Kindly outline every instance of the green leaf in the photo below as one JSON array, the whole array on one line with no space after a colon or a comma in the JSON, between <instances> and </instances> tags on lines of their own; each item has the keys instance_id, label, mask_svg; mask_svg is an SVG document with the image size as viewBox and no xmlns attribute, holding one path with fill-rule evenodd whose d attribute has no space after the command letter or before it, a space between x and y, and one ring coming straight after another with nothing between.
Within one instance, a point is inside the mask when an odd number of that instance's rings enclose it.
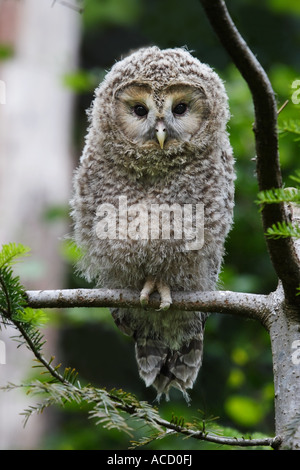
<instances>
[{"instance_id":1,"label":"green leaf","mask_svg":"<svg viewBox=\"0 0 300 470\"><path fill-rule=\"evenodd\" d=\"M240 347L235 347L237 348L234 348L231 354L231 357L233 361L237 364L241 366L245 365L249 360L249 356L246 350Z\"/></svg>"},{"instance_id":2,"label":"green leaf","mask_svg":"<svg viewBox=\"0 0 300 470\"><path fill-rule=\"evenodd\" d=\"M5 44L0 44L0 61L2 61L10 59L14 55L14 51L11 45Z\"/></svg>"},{"instance_id":3,"label":"green leaf","mask_svg":"<svg viewBox=\"0 0 300 470\"><path fill-rule=\"evenodd\" d=\"M31 249L20 244L11 243L7 245L3 245L0 254L0 306L1 322L5 325L9 324L13 326L19 331L20 335L15 338L21 344L26 344L31 349L33 348L38 355L44 343L42 335L36 327L36 325L43 323L45 319L44 313L39 310L35 311L27 306L26 296L24 287L21 285L19 277L14 275L11 266L22 256L26 256Z\"/></svg>"},{"instance_id":4,"label":"green leaf","mask_svg":"<svg viewBox=\"0 0 300 470\"><path fill-rule=\"evenodd\" d=\"M299 14L300 16L300 4L298 0L287 0L281 1L283 0L268 0L269 5L271 6L273 10L280 12L294 14Z\"/></svg>"},{"instance_id":5,"label":"green leaf","mask_svg":"<svg viewBox=\"0 0 300 470\"><path fill-rule=\"evenodd\" d=\"M283 136L290 135L288 134L294 135L294 140L296 141L300 141L300 120L291 119L288 121L284 121L279 127L278 132L279 130L279 135Z\"/></svg>"},{"instance_id":6,"label":"green leaf","mask_svg":"<svg viewBox=\"0 0 300 470\"><path fill-rule=\"evenodd\" d=\"M91 71L79 70L79 71L72 73L64 75L63 80L63 84L77 93L84 93L93 91L99 83L103 77L105 73L98 73Z\"/></svg>"},{"instance_id":7,"label":"green leaf","mask_svg":"<svg viewBox=\"0 0 300 470\"><path fill-rule=\"evenodd\" d=\"M2 249L0 253L0 269L6 265L10 265L9 266L18 261L18 258L23 257L28 255L30 251L30 248L25 246L21 244L12 243L8 243L10 244L2 245Z\"/></svg>"},{"instance_id":8,"label":"green leaf","mask_svg":"<svg viewBox=\"0 0 300 470\"><path fill-rule=\"evenodd\" d=\"M274 224L268 228L266 233L265 235L269 238L277 239L282 238L287 238L291 237L300 238L300 227L291 223L287 223L283 222L284 223L280 223Z\"/></svg>"},{"instance_id":9,"label":"green leaf","mask_svg":"<svg viewBox=\"0 0 300 470\"><path fill-rule=\"evenodd\" d=\"M261 420L264 416L264 410L261 404L251 398L237 395L235 395L228 398L225 403L225 409L228 416L238 424L247 427L253 427L257 425Z\"/></svg>"},{"instance_id":10,"label":"green leaf","mask_svg":"<svg viewBox=\"0 0 300 470\"><path fill-rule=\"evenodd\" d=\"M261 205L268 204L274 204L284 202L296 203L296 204L300 203L300 190L297 188L277 188L259 192L258 197L256 203Z\"/></svg>"},{"instance_id":11,"label":"green leaf","mask_svg":"<svg viewBox=\"0 0 300 470\"><path fill-rule=\"evenodd\" d=\"M227 383L229 387L234 388L240 387L244 382L245 384L245 376L244 372L240 369L236 368L232 368L234 369L231 369L229 376L227 380Z\"/></svg>"},{"instance_id":12,"label":"green leaf","mask_svg":"<svg viewBox=\"0 0 300 470\"><path fill-rule=\"evenodd\" d=\"M141 10L141 8L139 0L90 0L85 7L83 14L83 18L85 25L89 28L94 26L97 27L108 24L129 25L135 22L139 17Z\"/></svg>"},{"instance_id":13,"label":"green leaf","mask_svg":"<svg viewBox=\"0 0 300 470\"><path fill-rule=\"evenodd\" d=\"M81 250L80 249L73 240L67 239L68 240L63 240L62 244L60 246L60 253L63 258L67 261L75 264L80 258L82 254Z\"/></svg>"},{"instance_id":14,"label":"green leaf","mask_svg":"<svg viewBox=\"0 0 300 470\"><path fill-rule=\"evenodd\" d=\"M291 179L296 182L300 185L300 170L296 170L294 174L292 175L290 175L290 179Z\"/></svg>"},{"instance_id":15,"label":"green leaf","mask_svg":"<svg viewBox=\"0 0 300 470\"><path fill-rule=\"evenodd\" d=\"M30 307L26 307L21 310L19 310L13 315L13 319L20 322L29 323L35 326L43 326L48 321L48 317L44 311L40 309L33 309Z\"/></svg>"}]
</instances>

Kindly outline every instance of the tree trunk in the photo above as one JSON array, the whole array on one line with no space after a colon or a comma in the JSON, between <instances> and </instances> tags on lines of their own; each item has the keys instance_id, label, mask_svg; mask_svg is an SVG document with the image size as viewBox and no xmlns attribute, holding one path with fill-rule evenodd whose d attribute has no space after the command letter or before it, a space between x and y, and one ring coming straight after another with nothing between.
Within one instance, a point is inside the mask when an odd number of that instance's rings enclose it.
<instances>
[{"instance_id":1,"label":"tree trunk","mask_svg":"<svg viewBox=\"0 0 300 470\"><path fill-rule=\"evenodd\" d=\"M277 292L273 295L279 298L274 303L274 310L269 317L269 330L272 348L275 400L275 425L276 435L281 437L280 449L300 450L300 343L299 310L289 308L282 302L283 296Z\"/></svg>"},{"instance_id":2,"label":"tree trunk","mask_svg":"<svg viewBox=\"0 0 300 470\"><path fill-rule=\"evenodd\" d=\"M46 0L0 0L0 42L12 47L13 56L0 64L0 78L5 85L5 104L0 104L0 244L11 242L20 242L32 248L31 264L27 264L27 270L18 265L18 272L23 283L34 288L62 286L64 279L64 264L59 254L60 239L68 232L67 221L61 219L51 223L46 221L45 212L54 206L65 206L69 198L71 177L73 165L72 156L71 128L73 119L73 92L63 87L63 75L76 69L78 45L80 34L80 14L58 3L51 8L51 2ZM28 399L20 390L0 395L0 449L16 448L20 449L36 447L50 417L44 420L36 419L24 431L20 414L27 407ZM21 355L16 343L7 339L11 334L15 335L15 330L1 329L0 339L6 347L6 364L0 364L0 385L23 380L32 365L31 354L25 349Z\"/></svg>"},{"instance_id":3,"label":"tree trunk","mask_svg":"<svg viewBox=\"0 0 300 470\"><path fill-rule=\"evenodd\" d=\"M277 290L273 295L273 312L268 316L267 325L270 336L272 348L273 366L275 398L275 424L276 434L281 437L281 449L300 450L300 308L296 305L290 306L286 303L282 287L280 282ZM290 216L294 224L299 224L300 220L300 209L293 204L289 206ZM300 253L300 241L296 241L295 247L298 257Z\"/></svg>"}]
</instances>

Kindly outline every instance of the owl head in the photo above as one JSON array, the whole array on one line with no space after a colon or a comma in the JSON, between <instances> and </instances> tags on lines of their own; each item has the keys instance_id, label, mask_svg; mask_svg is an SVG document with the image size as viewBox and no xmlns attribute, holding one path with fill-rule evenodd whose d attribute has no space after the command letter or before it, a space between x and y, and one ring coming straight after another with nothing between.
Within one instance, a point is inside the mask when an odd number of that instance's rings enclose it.
<instances>
[{"instance_id":1,"label":"owl head","mask_svg":"<svg viewBox=\"0 0 300 470\"><path fill-rule=\"evenodd\" d=\"M222 82L218 75L208 66L192 56L187 50L182 48L161 50L156 46L140 49L115 64L95 92L95 98L90 111L90 130L86 147L90 148L92 141L95 151L99 150L99 159L102 154L116 164L139 176L145 173L156 174L163 174L173 168L186 164L188 160L205 150L206 146L220 145L222 138L226 133L226 127L229 116L226 93ZM84 151L83 159L87 156Z\"/></svg>"}]
</instances>

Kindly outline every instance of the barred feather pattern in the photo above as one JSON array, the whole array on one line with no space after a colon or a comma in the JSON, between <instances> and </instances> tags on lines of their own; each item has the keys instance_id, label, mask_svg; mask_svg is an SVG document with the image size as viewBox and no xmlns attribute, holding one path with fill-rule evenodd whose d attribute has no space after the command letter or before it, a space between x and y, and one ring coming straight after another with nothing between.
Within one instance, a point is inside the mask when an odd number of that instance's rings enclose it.
<instances>
[{"instance_id":1,"label":"barred feather pattern","mask_svg":"<svg viewBox=\"0 0 300 470\"><path fill-rule=\"evenodd\" d=\"M139 338L135 345L136 357L140 375L144 380L147 386L153 385L157 391L157 399L160 400L163 392L169 400L169 390L173 387L179 389L183 394L186 400L189 401L187 390L192 388L197 376L202 363L203 341L203 330L198 335L198 336L185 343L177 350L173 350L167 347L163 341L159 339L145 338Z\"/></svg>"},{"instance_id":2,"label":"barred feather pattern","mask_svg":"<svg viewBox=\"0 0 300 470\"><path fill-rule=\"evenodd\" d=\"M189 401L187 390L192 388L202 363L204 327L207 315L199 312L178 312L168 311L163 313L151 310L130 311L126 309L112 309L112 314L116 324L123 333L133 337L135 341L135 352L139 373L147 387L153 385L157 392L158 401L163 394L169 400L169 391L173 387L181 391L186 400Z\"/></svg>"}]
</instances>

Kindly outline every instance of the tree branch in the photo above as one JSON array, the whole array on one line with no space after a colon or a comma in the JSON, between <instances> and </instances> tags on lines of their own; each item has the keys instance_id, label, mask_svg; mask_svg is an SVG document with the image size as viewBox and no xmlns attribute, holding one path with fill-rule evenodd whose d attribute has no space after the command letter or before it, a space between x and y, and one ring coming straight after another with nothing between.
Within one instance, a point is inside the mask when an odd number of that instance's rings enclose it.
<instances>
[{"instance_id":1,"label":"tree branch","mask_svg":"<svg viewBox=\"0 0 300 470\"><path fill-rule=\"evenodd\" d=\"M257 176L260 191L282 187L282 179L278 152L277 109L275 96L270 82L264 70L245 42L236 28L228 12L224 0L200 0L210 22L224 47L249 86L253 99L255 114L255 123L254 128L256 144L257 164ZM295 252L293 238L279 239L266 239L271 260L278 276L282 283L287 301L292 304L300 304L300 298L296 296L296 289L300 284L300 267L298 258ZM287 215L283 204L271 204L264 207L262 211L263 226L265 231L274 224L278 222L287 222Z\"/></svg>"},{"instance_id":2,"label":"tree branch","mask_svg":"<svg viewBox=\"0 0 300 470\"><path fill-rule=\"evenodd\" d=\"M172 292L173 302L169 310L199 311L204 312L231 314L247 318L252 318L257 320L264 324L266 319L273 307L271 297L265 295L261 295L242 293L237 293L229 291L214 291L210 292ZM63 290L53 290L27 291L26 294L28 305L33 308L55 308L78 307L98 307L141 308L140 300L138 291L128 290L92 289L67 289ZM147 308L154 309L158 309L160 301L158 294L153 294Z\"/></svg>"},{"instance_id":3,"label":"tree branch","mask_svg":"<svg viewBox=\"0 0 300 470\"><path fill-rule=\"evenodd\" d=\"M192 438L204 441L211 442L221 445L238 446L242 447L259 446L269 446L275 449L280 445L281 441L280 435L273 438L268 437L264 438L252 439L248 439L222 436L218 436L214 434L203 431L197 431L187 428L179 426L161 418L156 421L158 425L163 426L167 429L172 430L176 433L185 435Z\"/></svg>"},{"instance_id":4,"label":"tree branch","mask_svg":"<svg viewBox=\"0 0 300 470\"><path fill-rule=\"evenodd\" d=\"M45 408L54 402L61 405L63 401L68 401L85 402L96 406L91 411L90 418L103 418L104 413L110 419L112 410L124 412L135 420L144 423L148 423L156 434L150 436L150 441L160 438L175 434L184 436L201 441L211 442L220 445L224 445L237 447L248 447L267 446L277 450L281 443L281 436L254 438L255 439L240 437L229 437L198 429L190 425L180 425L161 417L156 409L150 406L145 402L139 402L134 396L130 397L127 396L125 400L119 396L120 391L114 391L108 392L102 389L96 389L90 386L81 388L65 381L63 385L57 388L55 383L36 381L32 383L17 385L11 383L0 389L8 391L18 388L26 388L28 393L49 395L48 401L41 405L31 408L25 412L25 425L30 415L34 412L38 413L42 412ZM137 446L144 445L149 442L149 437L139 442L133 442L133 447L135 450ZM52 403L51 396L54 400Z\"/></svg>"},{"instance_id":5,"label":"tree branch","mask_svg":"<svg viewBox=\"0 0 300 470\"><path fill-rule=\"evenodd\" d=\"M221 445L245 447L262 446L269 446L275 449L281 444L280 436L255 439L236 438L217 435L213 433L187 426L163 419L157 414L152 414L137 400L123 400L117 393L102 391L98 397L97 389L77 387L66 379L39 354L32 343L20 328L20 324L15 324L22 334L38 360L44 366L57 382L61 383L68 395L63 393L64 389L60 388L60 396L56 389L55 395L57 399L57 392L59 397L70 396L73 400L77 397L84 401L92 402L92 398L96 404L105 393L114 409L122 411L143 422L158 426L160 436L166 435L170 431L174 433L202 441L212 442ZM211 292L173 292L173 303L169 309L193 310L197 311L229 313L248 318L255 318L263 323L265 318L270 314L273 305L273 301L270 296L239 293L227 291L215 291ZM93 307L102 307L141 308L138 291L124 290L94 289L65 289L67 290L26 291L26 299L29 306L33 308ZM25 385L33 392L44 386L43 391L49 394L52 390L45 384L34 383ZM159 308L160 300L158 294L153 294L149 303L149 308ZM16 387L10 385L8 389ZM99 416L95 410L95 417Z\"/></svg>"}]
</instances>

